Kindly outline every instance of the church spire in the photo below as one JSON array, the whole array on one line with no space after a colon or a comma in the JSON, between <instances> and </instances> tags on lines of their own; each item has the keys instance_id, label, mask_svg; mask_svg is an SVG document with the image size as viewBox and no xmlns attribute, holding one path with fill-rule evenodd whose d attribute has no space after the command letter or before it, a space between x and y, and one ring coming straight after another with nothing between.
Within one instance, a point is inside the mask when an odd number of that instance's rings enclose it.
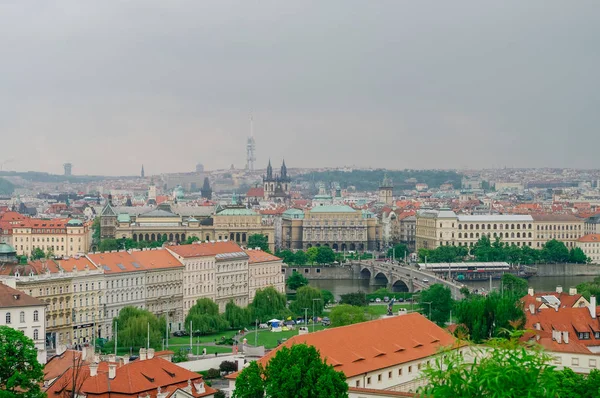
<instances>
[{"instance_id":1,"label":"church spire","mask_svg":"<svg viewBox=\"0 0 600 398\"><path fill-rule=\"evenodd\" d=\"M281 177L284 181L287 177L287 168L285 164L285 160L283 160L281 168Z\"/></svg>"},{"instance_id":2,"label":"church spire","mask_svg":"<svg viewBox=\"0 0 600 398\"><path fill-rule=\"evenodd\" d=\"M272 179L273 175L273 171L270 159L269 158L269 162L267 168L267 179Z\"/></svg>"},{"instance_id":3,"label":"church spire","mask_svg":"<svg viewBox=\"0 0 600 398\"><path fill-rule=\"evenodd\" d=\"M145 176L144 166L142 163L141 172L141 178L144 178Z\"/></svg>"}]
</instances>

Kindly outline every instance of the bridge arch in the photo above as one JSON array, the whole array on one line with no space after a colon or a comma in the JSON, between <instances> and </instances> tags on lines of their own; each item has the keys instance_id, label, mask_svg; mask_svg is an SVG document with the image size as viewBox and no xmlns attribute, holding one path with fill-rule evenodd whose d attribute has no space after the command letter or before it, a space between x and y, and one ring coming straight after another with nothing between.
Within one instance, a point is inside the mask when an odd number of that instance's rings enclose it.
<instances>
[{"instance_id":1,"label":"bridge arch","mask_svg":"<svg viewBox=\"0 0 600 398\"><path fill-rule=\"evenodd\" d=\"M391 289L392 292L409 292L410 290L407 282L402 279L395 279L392 284Z\"/></svg>"},{"instance_id":2,"label":"bridge arch","mask_svg":"<svg viewBox=\"0 0 600 398\"><path fill-rule=\"evenodd\" d=\"M360 272L360 275L362 279L371 279L372 274L370 269L368 268L362 268Z\"/></svg>"},{"instance_id":3,"label":"bridge arch","mask_svg":"<svg viewBox=\"0 0 600 398\"><path fill-rule=\"evenodd\" d=\"M389 284L389 280L387 275L384 274L386 273L374 271L376 272L374 278L374 285L387 285Z\"/></svg>"}]
</instances>

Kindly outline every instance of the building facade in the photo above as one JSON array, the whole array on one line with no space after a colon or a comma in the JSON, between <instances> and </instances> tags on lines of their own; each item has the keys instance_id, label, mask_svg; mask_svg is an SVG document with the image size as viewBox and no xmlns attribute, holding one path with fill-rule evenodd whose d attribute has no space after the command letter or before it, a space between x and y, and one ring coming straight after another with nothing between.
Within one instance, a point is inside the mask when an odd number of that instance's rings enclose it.
<instances>
[{"instance_id":1,"label":"building facade","mask_svg":"<svg viewBox=\"0 0 600 398\"><path fill-rule=\"evenodd\" d=\"M309 210L289 209L282 214L282 249L307 249L311 247L328 246L335 250L344 251L348 250L353 251L376 250L380 247L381 235L381 229L377 218L373 213L354 209L346 205L325 205L315 207Z\"/></svg>"},{"instance_id":2,"label":"building facade","mask_svg":"<svg viewBox=\"0 0 600 398\"><path fill-rule=\"evenodd\" d=\"M244 250L248 256L249 280L248 302L252 302L254 298L257 290L271 286L281 293L285 293L285 274L282 270L283 263L281 259L275 256L260 250L252 249Z\"/></svg>"},{"instance_id":3,"label":"building facade","mask_svg":"<svg viewBox=\"0 0 600 398\"><path fill-rule=\"evenodd\" d=\"M576 247L579 247L590 260L594 264L600 264L600 234L588 234L581 237L577 240Z\"/></svg>"},{"instance_id":4,"label":"building facade","mask_svg":"<svg viewBox=\"0 0 600 398\"><path fill-rule=\"evenodd\" d=\"M3 283L8 281L0 281L0 326L6 326L21 331L24 335L33 340L37 353L37 359L40 364L45 364L47 359L45 339L46 334L45 329L45 317L46 305L43 301L23 293L23 292Z\"/></svg>"},{"instance_id":5,"label":"building facade","mask_svg":"<svg viewBox=\"0 0 600 398\"><path fill-rule=\"evenodd\" d=\"M576 246L578 239L584 235L584 220L571 215L554 214L542 215L532 214L535 226L535 239L534 248L541 248L549 240L555 239L562 242L570 249Z\"/></svg>"}]
</instances>

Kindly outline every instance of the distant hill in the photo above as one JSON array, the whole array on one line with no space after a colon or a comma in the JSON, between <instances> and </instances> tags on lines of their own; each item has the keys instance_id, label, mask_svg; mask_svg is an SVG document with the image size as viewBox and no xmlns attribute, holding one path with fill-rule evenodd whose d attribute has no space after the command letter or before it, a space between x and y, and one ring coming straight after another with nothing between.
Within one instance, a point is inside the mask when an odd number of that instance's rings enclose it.
<instances>
[{"instance_id":1,"label":"distant hill","mask_svg":"<svg viewBox=\"0 0 600 398\"><path fill-rule=\"evenodd\" d=\"M301 181L312 181L317 182L322 181L327 184L334 182L338 182L343 189L349 186L355 186L358 191L373 191L377 190L385 175L392 179L395 190L407 190L414 189L416 183L425 183L431 188L436 188L445 183L451 183L456 188L460 188L462 176L454 171L430 170L415 170L389 171L382 169L376 170L354 170L350 172L338 171L313 172L295 176L294 180Z\"/></svg>"},{"instance_id":2,"label":"distant hill","mask_svg":"<svg viewBox=\"0 0 600 398\"><path fill-rule=\"evenodd\" d=\"M9 181L5 179L0 177L0 195L11 195L14 191L15 186Z\"/></svg>"},{"instance_id":3,"label":"distant hill","mask_svg":"<svg viewBox=\"0 0 600 398\"><path fill-rule=\"evenodd\" d=\"M6 171L2 171L0 174L0 178L3 176L12 176L19 177L25 180L33 182L49 183L66 182L79 183L83 183L102 180L107 178L103 176L68 176L52 174L41 172L30 171L26 172Z\"/></svg>"}]
</instances>

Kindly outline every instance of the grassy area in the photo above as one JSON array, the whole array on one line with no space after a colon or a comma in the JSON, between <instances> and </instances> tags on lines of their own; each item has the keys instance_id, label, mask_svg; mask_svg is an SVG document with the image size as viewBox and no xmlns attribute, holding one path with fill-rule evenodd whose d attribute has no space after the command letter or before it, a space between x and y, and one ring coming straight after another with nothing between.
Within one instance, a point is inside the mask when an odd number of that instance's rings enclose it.
<instances>
[{"instance_id":1,"label":"grassy area","mask_svg":"<svg viewBox=\"0 0 600 398\"><path fill-rule=\"evenodd\" d=\"M206 348L207 352L207 355L218 353L232 353L232 347L226 346L205 346L199 345L201 346L193 345L193 355L200 355L203 353L203 349ZM186 354L188 352L189 344L188 341L188 345L169 345L169 349L175 352L181 349L185 350Z\"/></svg>"},{"instance_id":2,"label":"grassy area","mask_svg":"<svg viewBox=\"0 0 600 398\"><path fill-rule=\"evenodd\" d=\"M272 332L269 330L258 330L258 346L264 345L268 349L275 348L277 345L277 341L285 338L288 339L299 334L298 326L295 330L286 331L280 332ZM254 331L250 331L243 336L248 340L248 345L254 345L255 341L255 336ZM327 329L321 325L316 324L315 327L315 331ZM309 325L309 331L312 332L312 325Z\"/></svg>"},{"instance_id":3,"label":"grassy area","mask_svg":"<svg viewBox=\"0 0 600 398\"><path fill-rule=\"evenodd\" d=\"M383 315L387 314L388 304L375 304L368 307L368 312L373 315ZM395 315L399 309L403 308L410 312L412 310L419 310L420 306L416 302L413 306L409 303L402 304L393 304L393 311Z\"/></svg>"},{"instance_id":4,"label":"grassy area","mask_svg":"<svg viewBox=\"0 0 600 398\"><path fill-rule=\"evenodd\" d=\"M229 331L224 331L216 334L206 335L205 336L193 337L193 343L198 345L198 339L200 339L200 343L209 343L207 342L214 343L216 339L217 341L221 339L221 337L230 338L236 334L238 330L227 330ZM182 337L169 337L169 345L188 345L189 347L190 338L191 337L187 336Z\"/></svg>"}]
</instances>

